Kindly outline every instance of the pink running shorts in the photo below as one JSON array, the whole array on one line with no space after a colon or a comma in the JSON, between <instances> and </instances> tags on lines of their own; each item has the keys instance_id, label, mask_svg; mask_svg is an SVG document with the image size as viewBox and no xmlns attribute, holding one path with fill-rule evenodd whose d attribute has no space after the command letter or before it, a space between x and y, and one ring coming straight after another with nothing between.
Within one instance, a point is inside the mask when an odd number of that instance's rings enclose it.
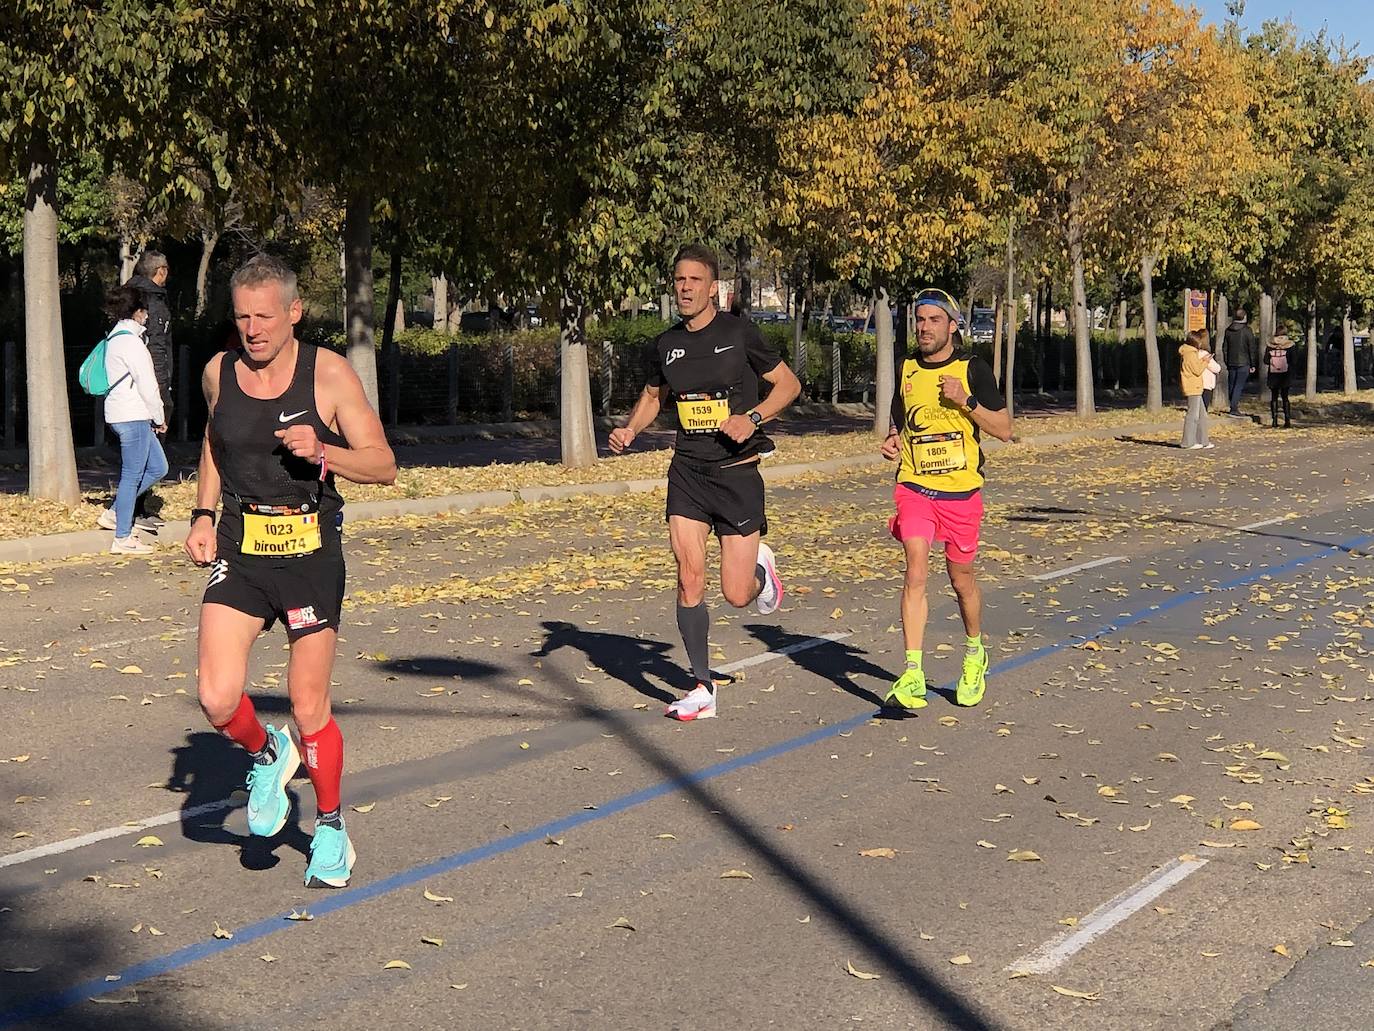
<instances>
[{"instance_id":1,"label":"pink running shorts","mask_svg":"<svg viewBox=\"0 0 1374 1031\"><path fill-rule=\"evenodd\" d=\"M961 564L971 564L976 557L984 508L980 491L965 499L932 498L899 483L894 490L896 513L889 521L890 533L899 541L920 537L930 542L941 541L945 543L947 560Z\"/></svg>"}]
</instances>

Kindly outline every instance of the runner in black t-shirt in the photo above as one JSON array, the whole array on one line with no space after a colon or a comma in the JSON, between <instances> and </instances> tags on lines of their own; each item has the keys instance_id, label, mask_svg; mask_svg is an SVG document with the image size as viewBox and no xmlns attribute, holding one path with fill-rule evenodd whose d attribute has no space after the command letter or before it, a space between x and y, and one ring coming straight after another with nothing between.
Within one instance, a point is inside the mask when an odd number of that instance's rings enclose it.
<instances>
[{"instance_id":1,"label":"runner in black t-shirt","mask_svg":"<svg viewBox=\"0 0 1374 1031\"><path fill-rule=\"evenodd\" d=\"M706 538L713 530L721 542L721 591L730 604L741 608L756 600L761 614L774 612L784 595L772 551L760 538L767 532L763 483L757 462L773 445L759 427L785 409L801 393L798 379L750 321L717 311L713 301L718 275L718 259L707 247L693 245L681 248L674 262L675 291L682 321L659 336L646 352L647 383L625 426L612 431L609 442L612 452L623 453L641 430L651 424L670 395L675 402L680 426L668 475L667 520L678 572L677 620L696 682L695 688L668 708L666 716L684 721L717 716L708 652L709 615L705 601ZM766 400L760 401L760 378L772 386Z\"/></svg>"}]
</instances>

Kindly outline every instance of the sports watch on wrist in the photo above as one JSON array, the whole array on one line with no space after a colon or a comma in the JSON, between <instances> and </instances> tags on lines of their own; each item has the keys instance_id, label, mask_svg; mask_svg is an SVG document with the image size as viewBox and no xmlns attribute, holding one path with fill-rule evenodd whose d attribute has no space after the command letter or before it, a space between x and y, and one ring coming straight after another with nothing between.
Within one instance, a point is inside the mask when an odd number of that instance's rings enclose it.
<instances>
[{"instance_id":1,"label":"sports watch on wrist","mask_svg":"<svg viewBox=\"0 0 1374 1031\"><path fill-rule=\"evenodd\" d=\"M970 412L974 411L978 406L978 401L975 395L970 393L965 403L966 408Z\"/></svg>"},{"instance_id":2,"label":"sports watch on wrist","mask_svg":"<svg viewBox=\"0 0 1374 1031\"><path fill-rule=\"evenodd\" d=\"M750 410L747 414L748 417L753 424L755 428L760 427L763 420L761 415L755 410Z\"/></svg>"}]
</instances>

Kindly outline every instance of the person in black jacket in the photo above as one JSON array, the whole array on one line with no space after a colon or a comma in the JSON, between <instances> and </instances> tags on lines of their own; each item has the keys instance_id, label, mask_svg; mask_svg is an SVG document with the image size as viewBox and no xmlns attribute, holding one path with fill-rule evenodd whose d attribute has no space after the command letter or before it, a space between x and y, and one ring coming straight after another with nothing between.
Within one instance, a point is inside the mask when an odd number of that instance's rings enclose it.
<instances>
[{"instance_id":1,"label":"person in black jacket","mask_svg":"<svg viewBox=\"0 0 1374 1031\"><path fill-rule=\"evenodd\" d=\"M173 364L173 346L170 329L171 322L165 286L169 275L169 263L164 253L148 249L140 256L128 285L142 291L148 302L148 320L146 330L146 342L152 357L165 412L169 421L172 402L170 387Z\"/></svg>"},{"instance_id":2,"label":"person in black jacket","mask_svg":"<svg viewBox=\"0 0 1374 1031\"><path fill-rule=\"evenodd\" d=\"M1228 369L1229 405L1228 416L1244 418L1240 405L1248 376L1256 373L1258 365L1258 342L1247 321L1247 313L1242 309L1238 309L1233 320L1224 335L1223 358Z\"/></svg>"}]
</instances>

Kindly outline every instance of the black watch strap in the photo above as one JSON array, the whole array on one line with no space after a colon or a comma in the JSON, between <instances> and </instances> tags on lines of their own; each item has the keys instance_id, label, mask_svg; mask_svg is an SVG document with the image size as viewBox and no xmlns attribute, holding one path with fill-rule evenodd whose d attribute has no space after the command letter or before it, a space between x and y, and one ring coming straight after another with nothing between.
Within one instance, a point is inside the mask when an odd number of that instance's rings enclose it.
<instances>
[{"instance_id":1,"label":"black watch strap","mask_svg":"<svg viewBox=\"0 0 1374 1031\"><path fill-rule=\"evenodd\" d=\"M210 519L212 526L216 524L216 513L215 509L195 508L191 510L190 520L193 524L199 517L207 517Z\"/></svg>"},{"instance_id":2,"label":"black watch strap","mask_svg":"<svg viewBox=\"0 0 1374 1031\"><path fill-rule=\"evenodd\" d=\"M763 420L759 412L755 410L750 410L747 414L752 423L756 428L760 426Z\"/></svg>"}]
</instances>

